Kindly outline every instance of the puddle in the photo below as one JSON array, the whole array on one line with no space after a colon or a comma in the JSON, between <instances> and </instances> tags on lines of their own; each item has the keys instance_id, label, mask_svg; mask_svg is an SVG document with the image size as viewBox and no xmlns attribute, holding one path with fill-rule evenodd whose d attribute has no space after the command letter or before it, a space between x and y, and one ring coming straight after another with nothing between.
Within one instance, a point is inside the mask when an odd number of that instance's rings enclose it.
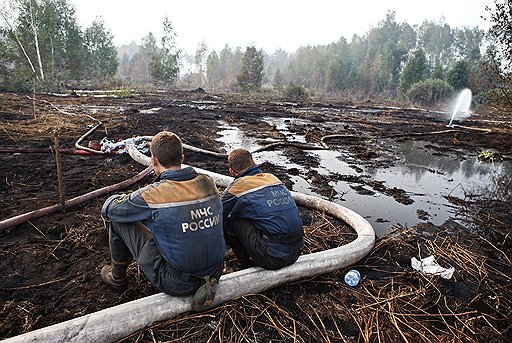
<instances>
[{"instance_id":1,"label":"puddle","mask_svg":"<svg viewBox=\"0 0 512 343\"><path fill-rule=\"evenodd\" d=\"M217 133L221 136L217 141L222 142L224 146L225 151L229 153L231 151L237 148L243 148L247 149L251 151L261 147L253 138L246 136L240 128L232 126L225 122L221 121L220 120Z\"/></svg>"},{"instance_id":2,"label":"puddle","mask_svg":"<svg viewBox=\"0 0 512 343\"><path fill-rule=\"evenodd\" d=\"M408 205L401 204L392 197L384 194L368 185L359 182L333 181L328 183L339 193L331 200L359 213L370 222L379 236L390 231L390 227L400 225L409 227L425 221L438 225L455 216L453 206L443 197L450 195L464 199L466 194L476 189L481 189L489 186L493 176L512 175L512 164L508 162L492 163L480 163L476 156L467 156L466 160L438 154L433 155L434 151L427 146L433 143L420 141L396 142L388 139L379 141L380 149L394 152L387 157L391 163L382 163L387 167L374 167L358 163L347 152L339 150L310 150L305 152L319 161L319 166L312 168L295 164L279 151L264 151L254 154L255 163L269 162L287 169L298 168L298 175L291 176L294 191L326 198L315 192L315 188L308 180L306 174L311 170L316 170L320 175L329 176L336 174L363 177L365 181L384 181L383 185L389 189L396 188L403 189L414 202ZM252 138L245 135L241 129L222 122L218 129L221 136L218 140L223 143L227 152L240 146L252 151L261 146ZM304 137L293 135L288 129L287 123L296 120L288 118L264 118L292 141L303 142Z\"/></svg>"},{"instance_id":3,"label":"puddle","mask_svg":"<svg viewBox=\"0 0 512 343\"><path fill-rule=\"evenodd\" d=\"M273 126L282 134L286 137L287 141L292 142L306 143L305 137L301 135L296 135L289 131L288 127L289 123L300 125L304 125L307 121L299 119L291 118L283 118L263 117L262 120Z\"/></svg>"},{"instance_id":4,"label":"puddle","mask_svg":"<svg viewBox=\"0 0 512 343\"><path fill-rule=\"evenodd\" d=\"M140 110L140 113L143 114L153 114L157 112L163 108L161 107L156 107L152 108L144 110Z\"/></svg>"},{"instance_id":5,"label":"puddle","mask_svg":"<svg viewBox=\"0 0 512 343\"><path fill-rule=\"evenodd\" d=\"M210 111L214 110L218 110L220 107L217 101L208 101L205 100L201 101L190 101L183 103L178 104L179 107L186 107L201 110L210 110Z\"/></svg>"}]
</instances>

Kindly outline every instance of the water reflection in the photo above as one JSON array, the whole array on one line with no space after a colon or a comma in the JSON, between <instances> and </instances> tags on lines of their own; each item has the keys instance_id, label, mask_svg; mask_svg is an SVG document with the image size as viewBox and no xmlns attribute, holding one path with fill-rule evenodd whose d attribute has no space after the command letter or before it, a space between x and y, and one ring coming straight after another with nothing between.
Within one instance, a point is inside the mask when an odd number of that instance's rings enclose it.
<instances>
[{"instance_id":1,"label":"water reflection","mask_svg":"<svg viewBox=\"0 0 512 343\"><path fill-rule=\"evenodd\" d=\"M402 159L394 167L390 167L392 173L387 173L378 168L373 168L369 167L367 171L372 177L376 178L383 173L390 174L399 174L402 176L395 178L390 175L387 179L397 185L402 184L403 176L413 174L415 182L420 182L431 174L436 175L438 179L444 179L449 182L457 181L466 184L475 184L488 183L490 175L499 174L510 174L512 171L512 165L509 163L483 163L479 161L476 155L470 155L461 161L459 158L442 154L433 154L435 151L428 147L432 145L428 142L418 141L394 142L390 140L384 140L384 144L387 144Z\"/></svg>"},{"instance_id":2,"label":"water reflection","mask_svg":"<svg viewBox=\"0 0 512 343\"><path fill-rule=\"evenodd\" d=\"M237 148L245 148L249 150L253 150L260 147L260 145L256 143L256 141L250 137L246 136L240 128L232 126L225 122L221 121L220 120L217 133L221 136L217 141L224 143L224 148L228 153L233 150Z\"/></svg>"},{"instance_id":3,"label":"water reflection","mask_svg":"<svg viewBox=\"0 0 512 343\"><path fill-rule=\"evenodd\" d=\"M307 175L311 170L315 170L320 174L328 177L338 175L358 177L367 181L383 181L386 188L404 189L414 202L410 205L405 205L371 187L371 183L340 181L328 182L339 194L332 200L357 212L370 222L379 236L390 231L390 226L399 225L411 226L426 220L438 225L455 216L452 205L444 198L448 195L465 198L467 190L490 187L493 179L502 175L512 175L512 166L511 162L487 163L479 162L476 155L469 155L462 160L451 152L442 153L429 142L419 141L398 142L389 139L378 142L381 148L390 152L389 156L383 155L378 159L388 160L393 163L382 163L388 167L375 167L362 164L343 150L313 150L304 152L319 161L318 167L313 168L295 164L280 151L264 151L255 154L256 163L269 162L287 169L297 168L299 174L291 176L294 191L321 197L309 181ZM245 135L242 129L221 122L219 128L220 140L227 151L240 147L251 150L261 146L253 139ZM295 135L289 131L288 123L296 123L295 119L283 118L264 118L291 141L305 142L304 136ZM354 186L363 187L373 195L361 195ZM418 211L427 214L419 219Z\"/></svg>"},{"instance_id":4,"label":"water reflection","mask_svg":"<svg viewBox=\"0 0 512 343\"><path fill-rule=\"evenodd\" d=\"M296 135L289 131L289 123L292 124L304 125L307 121L301 119L293 118L284 118L264 117L262 120L274 126L279 132L285 136L287 140L291 142L295 142L306 143L305 137L301 135Z\"/></svg>"}]
</instances>

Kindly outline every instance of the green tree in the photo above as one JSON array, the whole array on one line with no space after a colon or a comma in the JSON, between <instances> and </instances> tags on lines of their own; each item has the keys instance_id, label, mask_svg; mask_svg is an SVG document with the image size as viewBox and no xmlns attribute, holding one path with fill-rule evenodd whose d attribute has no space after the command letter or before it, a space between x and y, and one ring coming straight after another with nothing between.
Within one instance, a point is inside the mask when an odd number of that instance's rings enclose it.
<instances>
[{"instance_id":1,"label":"green tree","mask_svg":"<svg viewBox=\"0 0 512 343\"><path fill-rule=\"evenodd\" d=\"M503 60L504 68L502 69L509 71L512 69L512 2L505 0L503 1L495 0L495 10L491 13L490 22L493 24L489 30L489 36L493 39L496 46L496 50L497 56ZM486 6L486 11L491 11L490 7Z\"/></svg>"},{"instance_id":2,"label":"green tree","mask_svg":"<svg viewBox=\"0 0 512 343\"><path fill-rule=\"evenodd\" d=\"M311 88L315 86L314 74L317 79L319 74L316 70L320 59L323 59L323 55L319 48L310 46L300 47L290 59L290 64L288 70L290 82L295 85L299 85L304 87Z\"/></svg>"},{"instance_id":3,"label":"green tree","mask_svg":"<svg viewBox=\"0 0 512 343\"><path fill-rule=\"evenodd\" d=\"M443 80L445 78L444 73L444 71L441 65L437 64L436 64L432 73L432 79L439 79Z\"/></svg>"},{"instance_id":4,"label":"green tree","mask_svg":"<svg viewBox=\"0 0 512 343\"><path fill-rule=\"evenodd\" d=\"M478 63L482 56L481 51L482 41L484 36L484 32L477 27L471 28L465 27L461 29L453 29L454 37L454 46L456 54L459 58L467 61L473 64Z\"/></svg>"},{"instance_id":5,"label":"green tree","mask_svg":"<svg viewBox=\"0 0 512 343\"><path fill-rule=\"evenodd\" d=\"M453 67L449 71L447 75L447 81L455 90L459 90L467 87L469 78L470 71L470 67L468 62L464 60L455 63Z\"/></svg>"},{"instance_id":6,"label":"green tree","mask_svg":"<svg viewBox=\"0 0 512 343\"><path fill-rule=\"evenodd\" d=\"M118 65L117 54L117 50L113 42L113 35L106 29L102 18L100 17L95 19L90 27L85 30L85 42L87 49L87 66L89 77L95 80L104 80L110 78L116 73Z\"/></svg>"},{"instance_id":7,"label":"green tree","mask_svg":"<svg viewBox=\"0 0 512 343\"><path fill-rule=\"evenodd\" d=\"M87 49L83 33L74 20L66 20L63 29L66 33L66 39L60 44L63 46L63 50L59 53L60 59L52 59L52 67L51 71L54 79L58 79L58 72L62 73L64 77L71 80L80 81L87 75ZM115 56L111 56L112 60ZM63 37L62 35L58 37Z\"/></svg>"},{"instance_id":8,"label":"green tree","mask_svg":"<svg viewBox=\"0 0 512 343\"><path fill-rule=\"evenodd\" d=\"M87 63L86 48L84 40L84 33L78 25L76 21L74 7L69 4L66 0L47 0L43 1L39 1L39 11L37 15L39 16L39 40L41 52L46 70L45 75L50 78L49 83L58 83L70 80L80 81L87 72Z\"/></svg>"},{"instance_id":9,"label":"green tree","mask_svg":"<svg viewBox=\"0 0 512 343\"><path fill-rule=\"evenodd\" d=\"M341 38L338 42L328 45L326 51L326 57L328 61L325 80L326 82L325 86L327 90L333 92L333 91L347 89L349 86L349 73L352 67L353 62L351 58L350 48L345 38Z\"/></svg>"},{"instance_id":10,"label":"green tree","mask_svg":"<svg viewBox=\"0 0 512 343\"><path fill-rule=\"evenodd\" d=\"M284 86L284 79L280 71L280 69L276 69L273 80L273 87L278 90L282 90Z\"/></svg>"},{"instance_id":11,"label":"green tree","mask_svg":"<svg viewBox=\"0 0 512 343\"><path fill-rule=\"evenodd\" d=\"M417 49L414 53L408 60L400 76L400 79L398 87L398 93L400 96L404 96L412 84L413 84L426 79L429 77L429 67L424 53L422 49Z\"/></svg>"},{"instance_id":12,"label":"green tree","mask_svg":"<svg viewBox=\"0 0 512 343\"><path fill-rule=\"evenodd\" d=\"M240 73L237 78L239 86L242 91L247 92L257 90L261 87L263 76L264 65L263 60L263 54L261 50L258 52L254 46L248 46L246 50L242 57Z\"/></svg>"},{"instance_id":13,"label":"green tree","mask_svg":"<svg viewBox=\"0 0 512 343\"><path fill-rule=\"evenodd\" d=\"M289 63L289 53L282 49L277 49L271 54L266 56L264 62L266 67L265 74L265 79L269 80L269 82L275 85L274 81L276 74L277 70L279 70L279 73L283 80L281 81L285 82L286 76L284 72L287 68Z\"/></svg>"},{"instance_id":14,"label":"green tree","mask_svg":"<svg viewBox=\"0 0 512 343\"><path fill-rule=\"evenodd\" d=\"M161 45L159 48L157 53L153 55L150 65L150 73L154 80L158 80L168 85L174 85L178 78L179 72L179 58L181 51L177 49L175 41L176 37L176 34L173 28L170 19L166 16L163 22L163 26L164 34L161 39Z\"/></svg>"},{"instance_id":15,"label":"green tree","mask_svg":"<svg viewBox=\"0 0 512 343\"><path fill-rule=\"evenodd\" d=\"M118 74L120 78L130 80L130 59L129 54L125 52L122 56L119 62L118 73Z\"/></svg>"},{"instance_id":16,"label":"green tree","mask_svg":"<svg viewBox=\"0 0 512 343\"><path fill-rule=\"evenodd\" d=\"M153 33L149 32L147 35L142 38L140 47L139 47L137 55L132 58L134 60L132 66L132 74L138 75L136 79L140 80L141 82L148 83L152 81L152 77L150 69L150 66L153 59L158 53L158 49L156 39Z\"/></svg>"},{"instance_id":17,"label":"green tree","mask_svg":"<svg viewBox=\"0 0 512 343\"><path fill-rule=\"evenodd\" d=\"M488 34L493 43L487 50L485 58L486 79L490 86L489 98L504 112L512 114L512 5L510 1L505 1L495 0L495 8L493 13L490 7L485 7L490 13L490 21L492 24Z\"/></svg>"},{"instance_id":18,"label":"green tree","mask_svg":"<svg viewBox=\"0 0 512 343\"><path fill-rule=\"evenodd\" d=\"M433 66L439 65L445 70L451 67L453 60L453 50L454 36L451 28L445 21L443 17L438 21L424 21L422 25L419 27L418 40L418 46L423 49L429 64Z\"/></svg>"},{"instance_id":19,"label":"green tree","mask_svg":"<svg viewBox=\"0 0 512 343\"><path fill-rule=\"evenodd\" d=\"M206 69L207 81L208 85L213 88L212 89L215 93L217 82L218 84L219 78L219 58L216 52L212 51L209 55L207 59L206 65L207 65Z\"/></svg>"},{"instance_id":20,"label":"green tree","mask_svg":"<svg viewBox=\"0 0 512 343\"><path fill-rule=\"evenodd\" d=\"M377 27L370 30L367 36L368 42L367 49L367 53L365 57L365 63L368 68L368 73L366 79L366 91L379 93L387 91L394 95L399 79L402 64L405 60L410 49L415 46L416 39L416 35L412 27L407 24L400 24L396 22L395 12L389 11L384 20L381 21Z\"/></svg>"},{"instance_id":21,"label":"green tree","mask_svg":"<svg viewBox=\"0 0 512 343\"><path fill-rule=\"evenodd\" d=\"M14 11L6 7L0 9L0 14L5 23L0 32L0 57L1 59L0 68L3 84L7 86L27 77L28 78L39 78L35 68L35 66L31 56L29 55L28 46L25 48L26 42L22 41L23 38L16 29L17 23L14 15Z\"/></svg>"},{"instance_id":22,"label":"green tree","mask_svg":"<svg viewBox=\"0 0 512 343\"><path fill-rule=\"evenodd\" d=\"M227 43L224 48L220 51L219 56L219 84L220 88L227 90L235 91L238 89L238 85L237 78L239 74L240 70L240 65L243 53L239 47L232 49Z\"/></svg>"},{"instance_id":23,"label":"green tree","mask_svg":"<svg viewBox=\"0 0 512 343\"><path fill-rule=\"evenodd\" d=\"M354 35L350 44L350 51L351 59L354 63L349 73L349 79L348 83L351 85L350 87L355 90L362 90L366 91L367 69L365 63L365 59L368 48L368 41L366 38L356 35Z\"/></svg>"}]
</instances>

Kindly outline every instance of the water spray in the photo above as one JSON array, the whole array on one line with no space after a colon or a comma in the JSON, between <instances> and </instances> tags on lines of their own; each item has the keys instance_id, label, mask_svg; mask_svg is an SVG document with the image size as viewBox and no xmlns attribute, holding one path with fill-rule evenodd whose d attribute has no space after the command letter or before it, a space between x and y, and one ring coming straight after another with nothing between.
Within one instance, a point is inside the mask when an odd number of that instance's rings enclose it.
<instances>
[{"instance_id":1,"label":"water spray","mask_svg":"<svg viewBox=\"0 0 512 343\"><path fill-rule=\"evenodd\" d=\"M471 90L467 89L462 90L457 96L455 100L455 104L450 121L447 127L455 127L452 123L456 114L460 112L463 113L468 114L470 113L469 109L471 105L472 98L472 94Z\"/></svg>"}]
</instances>

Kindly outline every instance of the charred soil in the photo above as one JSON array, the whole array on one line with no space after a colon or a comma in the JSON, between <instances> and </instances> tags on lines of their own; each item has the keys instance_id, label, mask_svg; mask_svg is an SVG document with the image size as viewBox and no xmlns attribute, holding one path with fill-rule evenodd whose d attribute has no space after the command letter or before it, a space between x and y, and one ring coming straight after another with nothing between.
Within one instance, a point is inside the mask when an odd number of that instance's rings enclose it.
<instances>
[{"instance_id":1,"label":"charred soil","mask_svg":"<svg viewBox=\"0 0 512 343\"><path fill-rule=\"evenodd\" d=\"M352 288L343 283L344 269L231 301L204 313L187 313L132 334L125 341L147 342L160 341L284 341L288 342L367 341L511 341L512 293L510 177L502 181L506 196L461 199L453 198L452 204L466 220L448 221L439 227L428 223L411 227L395 226L390 234L379 238L373 251L356 266L363 278L358 287ZM446 128L446 122L432 111L341 102L317 103L299 103L260 101L225 95L177 91L165 93L133 95L127 98L75 96L0 94L0 220L60 203L54 145L55 135L60 142L64 196L68 199L126 180L144 169L126 154L73 154L75 142L99 122L103 124L84 140L84 144L107 137L113 141L139 135L153 135L162 130L175 131L188 145L225 153L218 139L217 128L221 120L243 129L245 134L263 142L269 137L282 141L286 138L262 117L305 118L309 124L290 126L290 132L306 136L307 144L319 146L325 136L336 135L326 141L331 149L343 148L363 163L377 163L380 152L369 141L386 137L401 140L423 138L461 158L480 149L496 151L496 157L510 158L512 153L511 119L488 113L465 121L465 125L492 132ZM101 282L98 271L109 261L107 228L99 213L107 194L76 206L63 208L49 215L0 231L0 318L0 340L157 293L133 262L129 269L130 288L120 295ZM344 224L310 209L300 208L306 234L305 254L346 244L355 238L354 232ZM295 163L310 168L309 177L319 193L330 199L334 191L328 181L347 179L346 175L323 176L311 169L319 164L295 145L278 148ZM450 280L423 275L410 267L410 257L424 257L435 253L441 265L455 266L455 276ZM228 175L225 159L185 150L185 164ZM361 179L362 186L372 182L371 187L405 204L409 201L403 190ZM275 174L292 188L290 177L298 172L292 168L286 169L266 160L261 168ZM153 176L149 175L122 191L128 192L151 182ZM229 252L225 261L228 268L235 263ZM337 127L327 124L334 121L343 123Z\"/></svg>"}]
</instances>

